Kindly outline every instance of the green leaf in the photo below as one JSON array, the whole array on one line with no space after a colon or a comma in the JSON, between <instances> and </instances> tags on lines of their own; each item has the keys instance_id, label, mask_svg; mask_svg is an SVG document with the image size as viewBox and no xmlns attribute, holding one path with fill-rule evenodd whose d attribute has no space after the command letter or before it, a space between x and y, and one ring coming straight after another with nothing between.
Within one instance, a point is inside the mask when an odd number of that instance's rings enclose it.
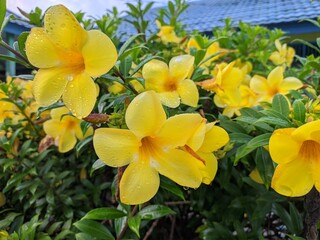
<instances>
[{"instance_id":1,"label":"green leaf","mask_svg":"<svg viewBox=\"0 0 320 240\"><path fill-rule=\"evenodd\" d=\"M250 153L259 147L261 147L269 144L269 138L270 140L271 133L265 133L254 138L247 143L238 148L236 153L235 164L242 158Z\"/></svg>"},{"instance_id":2,"label":"green leaf","mask_svg":"<svg viewBox=\"0 0 320 240\"><path fill-rule=\"evenodd\" d=\"M280 94L278 94L274 96L272 103L272 109L282 114L283 116L288 117L290 110L287 98Z\"/></svg>"},{"instance_id":3,"label":"green leaf","mask_svg":"<svg viewBox=\"0 0 320 240\"><path fill-rule=\"evenodd\" d=\"M185 198L183 192L179 186L177 184L165 177L162 177L161 175L160 182L160 187L167 190L168 191L179 197L180 199L185 200Z\"/></svg>"},{"instance_id":4,"label":"green leaf","mask_svg":"<svg viewBox=\"0 0 320 240\"><path fill-rule=\"evenodd\" d=\"M285 120L275 117L269 116L264 117L260 118L257 122L262 122L266 123L270 125L274 125L286 128L288 127L292 127L292 124L289 122Z\"/></svg>"},{"instance_id":5,"label":"green leaf","mask_svg":"<svg viewBox=\"0 0 320 240\"><path fill-rule=\"evenodd\" d=\"M233 133L242 133L246 134L246 132L245 128L244 128L238 123L232 120L221 120L220 125L223 128L227 131Z\"/></svg>"},{"instance_id":6,"label":"green leaf","mask_svg":"<svg viewBox=\"0 0 320 240\"><path fill-rule=\"evenodd\" d=\"M19 213L10 213L2 220L0 220L0 229L3 229L9 226L17 216L22 215Z\"/></svg>"},{"instance_id":7,"label":"green leaf","mask_svg":"<svg viewBox=\"0 0 320 240\"><path fill-rule=\"evenodd\" d=\"M246 143L250 141L253 137L249 135L242 133L231 133L229 134L230 140L231 142L240 143Z\"/></svg>"},{"instance_id":8,"label":"green leaf","mask_svg":"<svg viewBox=\"0 0 320 240\"><path fill-rule=\"evenodd\" d=\"M140 238L139 227L140 229L141 220L141 216L137 215L133 217L129 217L128 220L128 225L131 230Z\"/></svg>"},{"instance_id":9,"label":"green leaf","mask_svg":"<svg viewBox=\"0 0 320 240\"><path fill-rule=\"evenodd\" d=\"M78 158L80 154L82 149L90 143L92 142L93 136L88 136L88 137L82 140L76 144L75 148L76 154L76 155Z\"/></svg>"},{"instance_id":10,"label":"green leaf","mask_svg":"<svg viewBox=\"0 0 320 240\"><path fill-rule=\"evenodd\" d=\"M105 226L100 223L91 220L85 219L84 219L74 223L74 226L84 233L85 233L91 236L91 237L95 237L99 239L108 240L114 240L114 238L110 231Z\"/></svg>"},{"instance_id":11,"label":"green leaf","mask_svg":"<svg viewBox=\"0 0 320 240\"><path fill-rule=\"evenodd\" d=\"M259 119L258 118L262 117L262 114L257 111L257 110L250 108L245 107L245 108L240 109L241 116L246 116L255 118Z\"/></svg>"},{"instance_id":12,"label":"green leaf","mask_svg":"<svg viewBox=\"0 0 320 240\"><path fill-rule=\"evenodd\" d=\"M25 43L27 39L28 35L29 37L29 32L22 32L19 36L17 41L18 43L19 50L22 55L26 58L27 58L25 50Z\"/></svg>"},{"instance_id":13,"label":"green leaf","mask_svg":"<svg viewBox=\"0 0 320 240\"><path fill-rule=\"evenodd\" d=\"M267 124L263 122L259 122L259 119L253 117L247 116L240 116L236 118L237 121L242 122L248 124L250 124L258 128L268 131L272 132L274 129Z\"/></svg>"},{"instance_id":14,"label":"green leaf","mask_svg":"<svg viewBox=\"0 0 320 240\"><path fill-rule=\"evenodd\" d=\"M127 57L120 62L120 66L119 67L120 71L122 74L122 75L126 77L127 76L128 76L130 70L132 65L132 58L133 57L129 56Z\"/></svg>"},{"instance_id":15,"label":"green leaf","mask_svg":"<svg viewBox=\"0 0 320 240\"><path fill-rule=\"evenodd\" d=\"M104 207L106 208L97 208L90 211L81 219L86 219L101 220L105 220L114 219L126 216L127 214L124 212L120 210L114 208L110 208Z\"/></svg>"},{"instance_id":16,"label":"green leaf","mask_svg":"<svg viewBox=\"0 0 320 240\"><path fill-rule=\"evenodd\" d=\"M3 29L3 26L2 28L4 21L4 20L6 16L6 0L0 0L0 29ZM3 32L0 32L0 37L2 33ZM1 40L1 36L0 38Z\"/></svg>"},{"instance_id":17,"label":"green leaf","mask_svg":"<svg viewBox=\"0 0 320 240\"><path fill-rule=\"evenodd\" d=\"M297 209L294 205L293 203L289 202L289 212L291 217L291 221L293 230L292 233L294 233L298 235L302 233L303 229L303 220L301 215Z\"/></svg>"},{"instance_id":18,"label":"green leaf","mask_svg":"<svg viewBox=\"0 0 320 240\"><path fill-rule=\"evenodd\" d=\"M31 66L25 62L18 59L17 58L6 55L0 54L0 59L4 60L11 61L18 63L28 68L31 68Z\"/></svg>"},{"instance_id":19,"label":"green leaf","mask_svg":"<svg viewBox=\"0 0 320 240\"><path fill-rule=\"evenodd\" d=\"M257 150L256 154L254 159L256 164L257 169L266 187L269 188L274 171L274 167L273 162L268 151L266 151L263 147L259 147Z\"/></svg>"},{"instance_id":20,"label":"green leaf","mask_svg":"<svg viewBox=\"0 0 320 240\"><path fill-rule=\"evenodd\" d=\"M131 44L135 39L145 34L141 33L139 34L137 34L132 36L123 44L118 53L119 59L121 56L125 51Z\"/></svg>"},{"instance_id":21,"label":"green leaf","mask_svg":"<svg viewBox=\"0 0 320 240\"><path fill-rule=\"evenodd\" d=\"M148 220L152 220L156 219L172 214L176 214L175 212L168 207L163 205L149 205L141 210L138 214L141 218L141 219Z\"/></svg>"},{"instance_id":22,"label":"green leaf","mask_svg":"<svg viewBox=\"0 0 320 240\"><path fill-rule=\"evenodd\" d=\"M301 123L305 123L305 120L306 110L305 106L301 100L296 100L295 102L294 100L293 107L293 111L294 119L301 122Z\"/></svg>"},{"instance_id":23,"label":"green leaf","mask_svg":"<svg viewBox=\"0 0 320 240\"><path fill-rule=\"evenodd\" d=\"M91 173L89 174L91 174L96 170L105 166L107 165L102 161L99 159L95 161L92 166Z\"/></svg>"}]
</instances>

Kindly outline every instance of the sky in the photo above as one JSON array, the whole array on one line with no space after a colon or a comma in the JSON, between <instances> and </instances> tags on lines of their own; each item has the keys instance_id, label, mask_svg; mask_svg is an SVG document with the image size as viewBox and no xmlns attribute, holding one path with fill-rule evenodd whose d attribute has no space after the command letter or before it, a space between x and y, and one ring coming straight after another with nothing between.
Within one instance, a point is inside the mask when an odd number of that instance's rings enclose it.
<instances>
[{"instance_id":1,"label":"sky","mask_svg":"<svg viewBox=\"0 0 320 240\"><path fill-rule=\"evenodd\" d=\"M59 4L63 4L73 12L82 11L87 13L87 15L98 17L104 14L107 9L112 9L113 6L116 6L120 12L121 11L126 10L126 2L130 2L134 4L137 0L7 0L7 8L15 13L19 13L17 6L23 10L29 12L36 7L38 7L44 10L51 6ZM167 4L168 0L153 0L155 2L154 6L159 6ZM151 0L142 0L143 3L147 3L151 1Z\"/></svg>"}]
</instances>

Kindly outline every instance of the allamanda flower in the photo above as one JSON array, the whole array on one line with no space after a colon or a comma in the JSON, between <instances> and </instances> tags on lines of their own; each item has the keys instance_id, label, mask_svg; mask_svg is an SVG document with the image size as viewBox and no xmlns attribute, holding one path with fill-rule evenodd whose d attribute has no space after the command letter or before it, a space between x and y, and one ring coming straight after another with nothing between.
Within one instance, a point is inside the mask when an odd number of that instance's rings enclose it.
<instances>
[{"instance_id":1,"label":"allamanda flower","mask_svg":"<svg viewBox=\"0 0 320 240\"><path fill-rule=\"evenodd\" d=\"M58 151L63 153L70 151L76 144L78 138L80 140L86 137L93 134L93 128L91 127L88 128L85 134L82 132L80 124L83 121L71 115L67 115L71 112L65 107L61 107L51 110L50 116L51 114L51 119L43 123L45 133L55 139L55 143L58 147Z\"/></svg>"},{"instance_id":2,"label":"allamanda flower","mask_svg":"<svg viewBox=\"0 0 320 240\"><path fill-rule=\"evenodd\" d=\"M277 129L272 135L269 142L269 149L272 160L278 164L276 168L273 176L271 185L274 190L283 195L293 197L302 196L306 194L311 190L314 185L320 193L320 120L315 120L317 121L310 122L297 128L291 128Z\"/></svg>"},{"instance_id":3,"label":"allamanda flower","mask_svg":"<svg viewBox=\"0 0 320 240\"><path fill-rule=\"evenodd\" d=\"M94 82L92 78L98 77L111 69L117 60L117 52L115 47L111 40L104 34L96 30L85 31L80 25L70 11L62 5L57 5L48 9L44 18L44 28L34 28L32 29L26 42L26 53L30 63L39 68L34 80L33 90L36 101L42 106L46 106L58 101L62 97L63 101L68 109L78 118L82 118L90 114L95 104L97 95L97 90Z\"/></svg>"},{"instance_id":4,"label":"allamanda flower","mask_svg":"<svg viewBox=\"0 0 320 240\"><path fill-rule=\"evenodd\" d=\"M160 30L157 35L161 40L162 42L166 44L169 43L181 43L179 42L183 39L178 37L177 37L173 26L167 25L162 26L160 22L157 19L156 23Z\"/></svg>"},{"instance_id":5,"label":"allamanda flower","mask_svg":"<svg viewBox=\"0 0 320 240\"><path fill-rule=\"evenodd\" d=\"M169 63L169 68L166 63L158 60L152 60L145 64L142 70L142 75L145 80L145 84L146 90L152 90L156 91L161 100L163 104L174 109L180 105L180 101L184 104L189 106L196 107L199 99L199 95L198 90L195 83L191 79L186 79L193 70L194 57L190 55L181 55L171 59Z\"/></svg>"},{"instance_id":6,"label":"allamanda flower","mask_svg":"<svg viewBox=\"0 0 320 240\"><path fill-rule=\"evenodd\" d=\"M188 141L186 145L191 148L194 157L200 160L198 163L201 164L203 160L205 164L205 168L200 166L203 175L202 182L206 184L210 184L214 178L216 174L218 167L218 163L216 158L213 152L217 150L227 144L229 140L229 136L227 132L221 127L217 126L213 123L208 123L202 122L199 127Z\"/></svg>"},{"instance_id":7,"label":"allamanda flower","mask_svg":"<svg viewBox=\"0 0 320 240\"><path fill-rule=\"evenodd\" d=\"M294 77L290 77L284 78L283 75L283 71L284 71L282 67L277 67L271 71L268 76L267 79L261 76L257 75L256 75L251 79L250 83L250 87L253 91L259 95L259 101L264 101L271 102L274 96L279 93L284 95L288 94L290 90L296 90L302 87L303 86L302 82L298 79Z\"/></svg>"},{"instance_id":8,"label":"allamanda flower","mask_svg":"<svg viewBox=\"0 0 320 240\"><path fill-rule=\"evenodd\" d=\"M185 146L196 130L205 120L198 114L180 114L166 119L166 115L159 99L154 91L141 92L129 105L126 112L125 118L128 129L100 128L95 131L93 139L94 148L99 158L108 165L114 167L120 167L128 165L124 172L120 182L120 198L122 203L129 204L138 204L143 203L149 200L157 193L160 182L159 173L171 179L182 186L197 188L201 184L203 176L201 168L205 167L203 163L185 150ZM201 138L198 141L203 142Z\"/></svg>"},{"instance_id":9,"label":"allamanda flower","mask_svg":"<svg viewBox=\"0 0 320 240\"><path fill-rule=\"evenodd\" d=\"M278 51L273 52L269 58L275 65L280 65L285 63L290 67L293 61L294 56L295 54L295 50L291 47L287 47L287 44L283 44L283 46L278 39L275 41L275 45Z\"/></svg>"}]
</instances>

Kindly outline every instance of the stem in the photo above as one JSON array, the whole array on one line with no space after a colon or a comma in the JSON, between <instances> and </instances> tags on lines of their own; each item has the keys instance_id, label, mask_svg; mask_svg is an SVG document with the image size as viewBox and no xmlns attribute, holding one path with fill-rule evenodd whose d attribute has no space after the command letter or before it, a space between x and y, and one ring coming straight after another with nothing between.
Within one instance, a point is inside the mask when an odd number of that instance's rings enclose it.
<instances>
[{"instance_id":1,"label":"stem","mask_svg":"<svg viewBox=\"0 0 320 240\"><path fill-rule=\"evenodd\" d=\"M117 240L121 240L125 233L128 227L128 222L126 222L126 223L122 230L117 238ZM135 205L133 209L129 215L128 217L131 217L135 215L138 210L138 205Z\"/></svg>"},{"instance_id":2,"label":"stem","mask_svg":"<svg viewBox=\"0 0 320 240\"><path fill-rule=\"evenodd\" d=\"M147 240L151 235L153 231L157 225L159 221L159 219L155 221L154 221L149 229L146 234L144 238L143 239L143 240Z\"/></svg>"},{"instance_id":3,"label":"stem","mask_svg":"<svg viewBox=\"0 0 320 240\"><path fill-rule=\"evenodd\" d=\"M2 40L0 41L0 45L7 49L9 51L13 53L16 57L25 62L28 64L29 64L29 62L24 56L14 49L12 47Z\"/></svg>"},{"instance_id":4,"label":"stem","mask_svg":"<svg viewBox=\"0 0 320 240\"><path fill-rule=\"evenodd\" d=\"M304 205L305 203L306 214L304 222L305 224L305 233L306 239L311 240L317 240L318 238L317 223L319 222L320 218L320 193L314 188L306 195Z\"/></svg>"},{"instance_id":5,"label":"stem","mask_svg":"<svg viewBox=\"0 0 320 240\"><path fill-rule=\"evenodd\" d=\"M127 85L130 90L136 95L140 94L136 91L136 89L130 84L126 84L126 80L125 78L121 73L116 67L113 68L115 75L116 73L116 76L120 77L123 82L124 82L125 86Z\"/></svg>"}]
</instances>

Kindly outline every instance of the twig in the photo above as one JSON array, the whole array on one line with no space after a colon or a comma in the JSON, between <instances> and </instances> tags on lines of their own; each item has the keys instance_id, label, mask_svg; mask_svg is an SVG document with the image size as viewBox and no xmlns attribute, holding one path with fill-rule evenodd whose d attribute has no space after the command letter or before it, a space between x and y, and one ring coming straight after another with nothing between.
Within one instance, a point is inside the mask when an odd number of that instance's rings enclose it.
<instances>
[{"instance_id":1,"label":"twig","mask_svg":"<svg viewBox=\"0 0 320 240\"><path fill-rule=\"evenodd\" d=\"M159 221L159 219L155 221L154 221L149 229L146 233L143 239L143 240L147 240L148 238L152 233L154 229L157 225Z\"/></svg>"},{"instance_id":2,"label":"twig","mask_svg":"<svg viewBox=\"0 0 320 240\"><path fill-rule=\"evenodd\" d=\"M190 204L193 202L189 201L172 201L170 202L165 202L164 204L169 206L172 205L181 205Z\"/></svg>"},{"instance_id":3,"label":"twig","mask_svg":"<svg viewBox=\"0 0 320 240\"><path fill-rule=\"evenodd\" d=\"M171 226L169 240L173 240L174 238L174 232L176 221L176 217L174 216L170 216L171 222L172 220Z\"/></svg>"}]
</instances>

